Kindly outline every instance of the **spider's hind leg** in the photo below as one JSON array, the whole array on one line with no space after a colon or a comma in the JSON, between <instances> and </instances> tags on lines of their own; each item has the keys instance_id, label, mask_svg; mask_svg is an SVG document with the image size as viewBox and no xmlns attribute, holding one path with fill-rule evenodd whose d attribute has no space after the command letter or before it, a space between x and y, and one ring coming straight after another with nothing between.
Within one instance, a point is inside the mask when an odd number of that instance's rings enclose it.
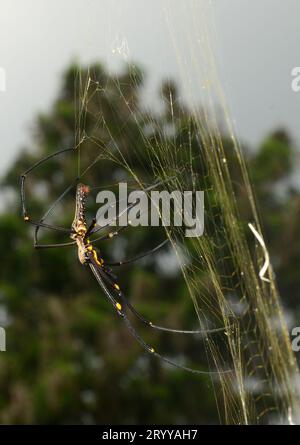
<instances>
[{"instance_id":1,"label":"spider's hind leg","mask_svg":"<svg viewBox=\"0 0 300 445\"><path fill-rule=\"evenodd\" d=\"M148 327L158 331L162 331L171 333L196 335L205 336L221 332L226 333L226 327L219 328L207 329L192 330L180 329L176 329L158 325L153 323L145 318L131 303L122 291L119 285L113 275L107 274L106 269L102 267L98 269L98 273L101 277L104 282L111 288L112 293L118 295L118 298L120 298L123 305L128 308L131 313L141 322Z\"/></svg>"},{"instance_id":2,"label":"spider's hind leg","mask_svg":"<svg viewBox=\"0 0 300 445\"><path fill-rule=\"evenodd\" d=\"M162 355L158 352L151 346L147 344L134 327L123 310L122 305L116 300L114 296L107 287L103 279L103 275L98 272L102 271L91 262L90 267L95 276L107 299L112 303L116 310L118 315L122 318L128 329L131 334L144 350L164 362L172 366L189 372L194 374L201 375L217 375L225 373L232 372L231 370L219 371L204 371L196 369L191 368L177 363Z\"/></svg>"}]
</instances>

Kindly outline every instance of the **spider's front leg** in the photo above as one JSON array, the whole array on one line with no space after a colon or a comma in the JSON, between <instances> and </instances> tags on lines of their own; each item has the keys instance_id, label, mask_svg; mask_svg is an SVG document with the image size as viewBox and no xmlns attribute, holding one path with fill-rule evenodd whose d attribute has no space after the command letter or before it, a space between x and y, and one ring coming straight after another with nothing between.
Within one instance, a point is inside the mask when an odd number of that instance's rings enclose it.
<instances>
[{"instance_id":1,"label":"spider's front leg","mask_svg":"<svg viewBox=\"0 0 300 445\"><path fill-rule=\"evenodd\" d=\"M64 149L47 156L34 164L34 165L25 171L21 176L20 183L21 203L22 209L22 213L24 221L29 223L36 227L42 227L46 228L67 233L71 233L71 229L69 229L58 226L47 224L43 222L43 219L39 221L33 221L30 217L27 208L26 198L25 185L26 179L29 174L41 165L60 154L67 152L74 151L74 148L70 148L68 149Z\"/></svg>"}]
</instances>

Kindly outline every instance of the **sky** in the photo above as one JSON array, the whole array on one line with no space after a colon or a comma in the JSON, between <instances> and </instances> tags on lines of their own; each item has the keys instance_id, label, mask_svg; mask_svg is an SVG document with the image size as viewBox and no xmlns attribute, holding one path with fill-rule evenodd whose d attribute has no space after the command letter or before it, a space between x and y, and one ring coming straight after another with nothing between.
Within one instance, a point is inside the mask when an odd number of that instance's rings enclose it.
<instances>
[{"instance_id":1,"label":"sky","mask_svg":"<svg viewBox=\"0 0 300 445\"><path fill-rule=\"evenodd\" d=\"M141 65L147 73L146 99L150 103L156 95L160 79L172 77L178 81L184 91L188 82L190 96L201 97L196 65L184 57L193 50L197 60L197 38L204 35L202 12L208 10L209 19L205 25L213 37L215 58L223 88L239 138L254 149L266 134L279 126L287 128L292 134L296 146L300 145L299 105L300 95L291 89L291 70L300 65L300 52L298 47L300 40L300 0L57 0L0 0L0 120L1 152L0 175L4 172L24 145L30 147L34 120L38 112L47 112L59 91L61 75L72 61L77 60L84 64L100 60L112 70L118 70L125 62L133 60ZM182 76L183 65L190 76ZM201 64L205 63L205 57L201 56ZM3 79L5 73L5 85Z\"/></svg>"}]
</instances>

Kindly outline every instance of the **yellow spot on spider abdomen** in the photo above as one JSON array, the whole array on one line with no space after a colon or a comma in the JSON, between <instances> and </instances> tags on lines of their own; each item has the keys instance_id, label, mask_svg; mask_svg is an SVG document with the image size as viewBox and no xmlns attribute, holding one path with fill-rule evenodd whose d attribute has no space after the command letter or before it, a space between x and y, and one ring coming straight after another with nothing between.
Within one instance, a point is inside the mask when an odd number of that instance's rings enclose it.
<instances>
[{"instance_id":1,"label":"yellow spot on spider abdomen","mask_svg":"<svg viewBox=\"0 0 300 445\"><path fill-rule=\"evenodd\" d=\"M103 265L103 261L101 258L99 261L97 254L97 252L92 248L91 250L93 254L95 260L98 265L101 266Z\"/></svg>"},{"instance_id":2,"label":"yellow spot on spider abdomen","mask_svg":"<svg viewBox=\"0 0 300 445\"><path fill-rule=\"evenodd\" d=\"M155 352L155 350L152 346L152 348L150 348L150 352L153 353Z\"/></svg>"},{"instance_id":3,"label":"yellow spot on spider abdomen","mask_svg":"<svg viewBox=\"0 0 300 445\"><path fill-rule=\"evenodd\" d=\"M24 221L29 221L30 220L29 216L25 216L24 219Z\"/></svg>"},{"instance_id":4,"label":"yellow spot on spider abdomen","mask_svg":"<svg viewBox=\"0 0 300 445\"><path fill-rule=\"evenodd\" d=\"M120 288L118 284L114 284L114 288L118 290L120 290Z\"/></svg>"},{"instance_id":5,"label":"yellow spot on spider abdomen","mask_svg":"<svg viewBox=\"0 0 300 445\"><path fill-rule=\"evenodd\" d=\"M120 312L122 308L122 307L120 303L116 303L116 307Z\"/></svg>"}]
</instances>

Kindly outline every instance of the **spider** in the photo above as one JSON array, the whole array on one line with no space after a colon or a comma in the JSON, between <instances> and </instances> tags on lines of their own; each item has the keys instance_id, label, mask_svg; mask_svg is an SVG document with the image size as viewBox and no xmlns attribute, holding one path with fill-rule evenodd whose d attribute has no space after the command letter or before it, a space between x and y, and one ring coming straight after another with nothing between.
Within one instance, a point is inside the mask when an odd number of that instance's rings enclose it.
<instances>
[{"instance_id":1,"label":"spider","mask_svg":"<svg viewBox=\"0 0 300 445\"><path fill-rule=\"evenodd\" d=\"M173 366L195 374L213 374L220 373L220 371L204 371L184 366L173 361L157 352L153 347L146 343L133 326L126 313L127 309L142 323L148 327L155 330L184 334L198 334L205 335L217 332L224 331L224 327L210 330L182 330L169 328L157 325L148 320L136 310L127 298L121 289L116 276L111 268L129 264L147 256L151 255L166 245L169 240L167 239L154 248L135 257L117 262L107 262L102 256L99 250L95 248L94 243L97 241L104 241L118 235L127 226L121 227L114 231L99 237L91 241L90 237L102 230L107 226L98 227L95 219L88 225L86 218L86 199L90 190L88 186L80 182L80 178L77 178L58 198L38 221L33 221L28 214L25 192L25 182L28 175L37 168L51 159L63 153L74 151L74 147L58 151L45 157L34 164L21 175L21 186L20 184L22 212L24 221L29 223L35 227L34 242L34 247L38 249L47 248L57 248L77 245L78 257L81 264L89 267L96 279L104 295L114 308L119 317L122 318L128 329L131 334L141 346L145 350L152 355L165 362ZM76 192L75 215L71 228L66 228L50 224L43 222L53 209L74 186L76 186ZM70 237L72 241L58 244L39 244L38 239L39 228L44 228L67 233ZM127 211L136 204L132 203L124 210ZM160 184L156 184L147 188L146 192Z\"/></svg>"}]
</instances>

